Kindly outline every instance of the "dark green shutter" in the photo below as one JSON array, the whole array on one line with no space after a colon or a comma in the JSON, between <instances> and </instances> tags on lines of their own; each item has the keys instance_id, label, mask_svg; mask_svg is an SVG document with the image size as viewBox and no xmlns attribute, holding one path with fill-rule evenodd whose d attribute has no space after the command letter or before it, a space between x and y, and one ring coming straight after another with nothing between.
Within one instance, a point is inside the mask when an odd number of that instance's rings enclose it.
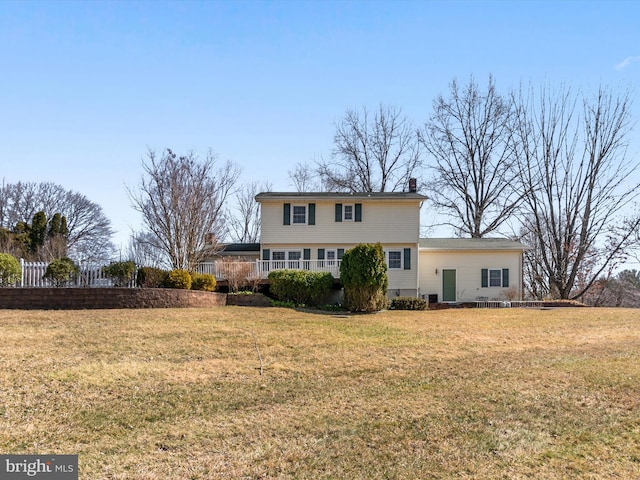
<instances>
[{"instance_id":1,"label":"dark green shutter","mask_svg":"<svg viewBox=\"0 0 640 480\"><path fill-rule=\"evenodd\" d=\"M358 222L362 222L362 204L358 203L356 203L355 206L355 221Z\"/></svg>"},{"instance_id":2,"label":"dark green shutter","mask_svg":"<svg viewBox=\"0 0 640 480\"><path fill-rule=\"evenodd\" d=\"M509 287L509 269L502 269L502 287L505 288Z\"/></svg>"},{"instance_id":3,"label":"dark green shutter","mask_svg":"<svg viewBox=\"0 0 640 480\"><path fill-rule=\"evenodd\" d=\"M283 215L283 224L286 225L290 225L291 219L291 204L287 203L284 204Z\"/></svg>"},{"instance_id":4,"label":"dark green shutter","mask_svg":"<svg viewBox=\"0 0 640 480\"><path fill-rule=\"evenodd\" d=\"M335 204L335 222L342 222L342 204Z\"/></svg>"},{"instance_id":5,"label":"dark green shutter","mask_svg":"<svg viewBox=\"0 0 640 480\"><path fill-rule=\"evenodd\" d=\"M319 248L317 252L318 258L318 260L324 260L325 256L325 249L321 248Z\"/></svg>"},{"instance_id":6,"label":"dark green shutter","mask_svg":"<svg viewBox=\"0 0 640 480\"><path fill-rule=\"evenodd\" d=\"M405 248L404 251L404 270L411 270L411 249L409 248Z\"/></svg>"},{"instance_id":7,"label":"dark green shutter","mask_svg":"<svg viewBox=\"0 0 640 480\"><path fill-rule=\"evenodd\" d=\"M310 203L309 206L308 225L315 225L315 219L316 207L315 203Z\"/></svg>"},{"instance_id":8,"label":"dark green shutter","mask_svg":"<svg viewBox=\"0 0 640 480\"><path fill-rule=\"evenodd\" d=\"M262 259L267 261L270 260L270 249L263 249L262 254Z\"/></svg>"},{"instance_id":9,"label":"dark green shutter","mask_svg":"<svg viewBox=\"0 0 640 480\"><path fill-rule=\"evenodd\" d=\"M488 269L482 269L481 272L481 287L483 288L487 288L488 286Z\"/></svg>"},{"instance_id":10,"label":"dark green shutter","mask_svg":"<svg viewBox=\"0 0 640 480\"><path fill-rule=\"evenodd\" d=\"M345 251L344 249L337 249L337 256L339 260L342 259L343 256Z\"/></svg>"}]
</instances>

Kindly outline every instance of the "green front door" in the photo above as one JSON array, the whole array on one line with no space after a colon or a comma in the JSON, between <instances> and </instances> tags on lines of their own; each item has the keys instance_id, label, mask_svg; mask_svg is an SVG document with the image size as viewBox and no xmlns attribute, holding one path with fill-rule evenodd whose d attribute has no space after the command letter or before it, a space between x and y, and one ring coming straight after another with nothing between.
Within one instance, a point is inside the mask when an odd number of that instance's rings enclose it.
<instances>
[{"instance_id":1,"label":"green front door","mask_svg":"<svg viewBox=\"0 0 640 480\"><path fill-rule=\"evenodd\" d=\"M443 269L442 272L442 279L443 285L442 284L443 291L442 289L443 302L456 302L456 270L452 269Z\"/></svg>"}]
</instances>

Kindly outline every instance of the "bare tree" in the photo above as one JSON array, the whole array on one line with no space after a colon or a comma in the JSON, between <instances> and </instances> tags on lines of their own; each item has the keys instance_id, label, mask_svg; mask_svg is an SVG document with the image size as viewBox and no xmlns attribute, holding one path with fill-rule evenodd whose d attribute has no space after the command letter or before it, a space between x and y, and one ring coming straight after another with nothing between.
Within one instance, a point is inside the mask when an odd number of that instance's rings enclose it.
<instances>
[{"instance_id":1,"label":"bare tree","mask_svg":"<svg viewBox=\"0 0 640 480\"><path fill-rule=\"evenodd\" d=\"M80 193L67 190L63 187L51 182L20 182L13 184L3 184L0 196L1 226L10 230L20 223L29 224L36 213L42 211L49 220L58 214L66 219L66 251L77 263L105 261L113 255L114 249L111 239L113 232L110 221L104 214L101 207ZM65 250L58 239L54 250L58 252Z\"/></svg>"},{"instance_id":2,"label":"bare tree","mask_svg":"<svg viewBox=\"0 0 640 480\"><path fill-rule=\"evenodd\" d=\"M446 224L453 226L461 235L468 235L474 238L481 238L497 230L505 223L521 201L521 195L514 189L518 171L514 166L514 150L511 138L511 123L514 110L510 101L498 94L493 78L489 76L489 82L486 91L482 91L472 77L466 87L460 88L456 80L451 83L449 99L439 95L433 103L433 113L420 133L420 142L436 162L431 168L434 174L433 181L429 186L428 196L435 206L452 220Z\"/></svg>"},{"instance_id":3,"label":"bare tree","mask_svg":"<svg viewBox=\"0 0 640 480\"><path fill-rule=\"evenodd\" d=\"M551 297L566 299L579 299L596 280L624 259L632 243L633 233L640 223L640 216L625 219L624 213L640 193L638 185L629 183L636 166L626 159L626 149L631 123L629 91L618 97L600 88L593 98L574 94L566 87L553 92L548 88L543 88L538 99L531 91L516 98L517 114L515 133L517 140L521 187L527 194L523 205L524 215L530 220L527 234L532 240L537 252L539 282L546 285Z\"/></svg>"},{"instance_id":4,"label":"bare tree","mask_svg":"<svg viewBox=\"0 0 640 480\"><path fill-rule=\"evenodd\" d=\"M593 283L591 287L585 294L582 299L587 305L596 306L635 308L640 308L640 273L635 270L624 270L608 279L600 278Z\"/></svg>"},{"instance_id":5,"label":"bare tree","mask_svg":"<svg viewBox=\"0 0 640 480\"><path fill-rule=\"evenodd\" d=\"M126 254L128 260L134 261L137 266L153 267L161 268L163 264L163 252L156 236L149 232L133 232L129 238L129 242Z\"/></svg>"},{"instance_id":6,"label":"bare tree","mask_svg":"<svg viewBox=\"0 0 640 480\"><path fill-rule=\"evenodd\" d=\"M290 180L290 184L295 188L297 192L310 192L321 191L322 188L318 181L318 177L313 166L297 163L295 169L292 171L288 171L288 175Z\"/></svg>"},{"instance_id":7,"label":"bare tree","mask_svg":"<svg viewBox=\"0 0 640 480\"><path fill-rule=\"evenodd\" d=\"M169 265L175 269L193 270L201 261L212 253L211 249L216 247L206 241L210 238L222 238L226 235L225 203L232 192L240 172L238 167L228 160L220 169L214 170L218 159L210 150L202 161L192 151L181 157L167 148L159 158L153 150L148 151L147 162L143 161L143 168L145 173L136 192L128 191L134 208L141 213L145 229L155 237L155 243L164 254Z\"/></svg>"},{"instance_id":8,"label":"bare tree","mask_svg":"<svg viewBox=\"0 0 640 480\"><path fill-rule=\"evenodd\" d=\"M370 192L399 191L407 190L409 178L418 176L422 161L416 132L410 120L402 114L402 109L381 104L372 116L365 106L361 111L347 110L343 119L337 124L331 161L320 160L316 164L318 174L326 191Z\"/></svg>"},{"instance_id":9,"label":"bare tree","mask_svg":"<svg viewBox=\"0 0 640 480\"><path fill-rule=\"evenodd\" d=\"M236 196L236 206L235 213L230 216L230 222L231 237L235 242L244 243L258 243L260 235L260 205L255 199L256 195L261 192L267 192L272 190L272 186L268 181L261 184L257 182L252 182L242 186Z\"/></svg>"}]
</instances>

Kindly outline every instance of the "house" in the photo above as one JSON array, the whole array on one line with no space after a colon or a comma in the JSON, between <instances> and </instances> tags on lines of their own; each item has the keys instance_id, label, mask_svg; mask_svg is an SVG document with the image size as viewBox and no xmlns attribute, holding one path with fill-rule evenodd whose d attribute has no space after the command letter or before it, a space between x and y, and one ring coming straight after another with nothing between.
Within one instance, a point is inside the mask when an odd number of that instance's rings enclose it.
<instances>
[{"instance_id":1,"label":"house","mask_svg":"<svg viewBox=\"0 0 640 480\"><path fill-rule=\"evenodd\" d=\"M526 247L517 241L497 238L424 238L419 240L419 286L421 294L430 296L430 302L465 302L499 300L522 300L523 254Z\"/></svg>"},{"instance_id":2,"label":"house","mask_svg":"<svg viewBox=\"0 0 640 480\"><path fill-rule=\"evenodd\" d=\"M481 300L518 300L522 298L522 264L524 247L521 243L505 239L420 239L420 210L426 197L416 192L413 184L409 192L349 193L317 193L265 192L257 195L256 199L261 205L261 227L260 258L265 270L284 268L300 268L331 271L335 277L339 278L339 263L344 252L360 243L381 243L388 268L388 296L420 296L432 302L471 302Z\"/></svg>"},{"instance_id":3,"label":"house","mask_svg":"<svg viewBox=\"0 0 640 480\"><path fill-rule=\"evenodd\" d=\"M269 192L257 194L256 199L261 205L261 224L260 257L267 269L288 268L301 268L331 271L335 278L339 277L339 263L345 251L361 243L380 243L384 251L388 268L389 291L397 295L416 296L420 293L418 261L420 220L420 208L426 197L414 192L346 193L295 193Z\"/></svg>"},{"instance_id":4,"label":"house","mask_svg":"<svg viewBox=\"0 0 640 480\"><path fill-rule=\"evenodd\" d=\"M341 259L345 251L361 243L381 243L388 268L388 296L422 297L432 302L465 302L522 299L523 253L525 247L518 242L505 239L420 238L420 211L426 197L416 192L414 181L407 192L344 193L328 192L264 192L257 195L255 200L261 204L261 243L252 245L233 244L226 246L221 256L243 257L251 262L250 278L266 279L269 272L278 269L303 269L315 271L328 271L339 280ZM213 273L221 281L234 265L221 265L220 261L210 263L202 272Z\"/></svg>"}]
</instances>

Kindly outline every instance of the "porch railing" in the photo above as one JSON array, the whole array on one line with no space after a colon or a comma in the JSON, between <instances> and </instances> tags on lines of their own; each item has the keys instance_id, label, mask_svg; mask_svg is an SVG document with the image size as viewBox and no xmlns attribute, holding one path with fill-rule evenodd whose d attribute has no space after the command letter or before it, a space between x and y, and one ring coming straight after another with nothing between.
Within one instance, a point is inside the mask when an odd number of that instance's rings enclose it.
<instances>
[{"instance_id":1,"label":"porch railing","mask_svg":"<svg viewBox=\"0 0 640 480\"><path fill-rule=\"evenodd\" d=\"M258 260L251 262L234 262L224 261L208 262L200 264L197 268L198 273L213 274L217 280L228 280L231 278L266 279L269 273L275 270L284 269L305 270L323 272L330 272L335 278L339 278L340 273L340 260Z\"/></svg>"}]
</instances>

